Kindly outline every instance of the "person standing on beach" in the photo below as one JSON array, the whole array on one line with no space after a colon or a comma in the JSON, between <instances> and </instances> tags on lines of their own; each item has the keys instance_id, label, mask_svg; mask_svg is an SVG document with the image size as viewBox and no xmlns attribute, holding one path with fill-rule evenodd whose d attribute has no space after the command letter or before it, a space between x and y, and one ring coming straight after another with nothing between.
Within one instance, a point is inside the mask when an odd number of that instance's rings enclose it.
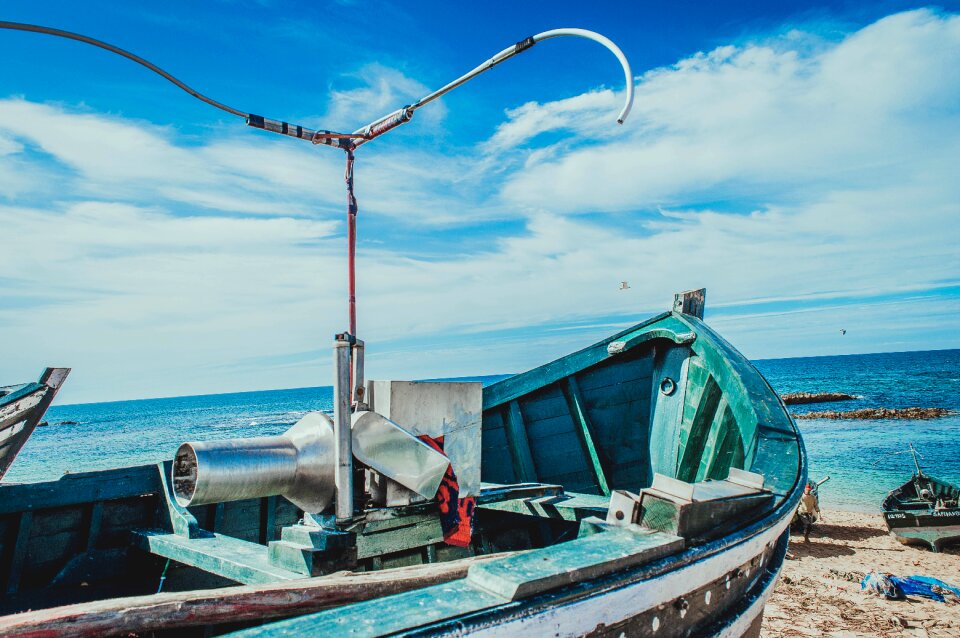
<instances>
[{"instance_id":1,"label":"person standing on beach","mask_svg":"<svg viewBox=\"0 0 960 638\"><path fill-rule=\"evenodd\" d=\"M809 543L809 534L813 524L821 517L819 505L818 497L812 483L808 482L801 497L798 512L804 535L804 541Z\"/></svg>"}]
</instances>

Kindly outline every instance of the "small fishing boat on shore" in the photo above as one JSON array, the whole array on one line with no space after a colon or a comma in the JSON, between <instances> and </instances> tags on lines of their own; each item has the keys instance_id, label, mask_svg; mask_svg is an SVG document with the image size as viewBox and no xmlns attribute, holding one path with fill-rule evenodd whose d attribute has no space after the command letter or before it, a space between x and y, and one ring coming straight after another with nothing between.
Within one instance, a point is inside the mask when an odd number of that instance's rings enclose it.
<instances>
[{"instance_id":1,"label":"small fishing boat on shore","mask_svg":"<svg viewBox=\"0 0 960 638\"><path fill-rule=\"evenodd\" d=\"M0 480L2 478L29 437L40 424L42 418L70 371L70 368L47 368L37 382L0 387Z\"/></svg>"},{"instance_id":2,"label":"small fishing boat on shore","mask_svg":"<svg viewBox=\"0 0 960 638\"><path fill-rule=\"evenodd\" d=\"M937 552L945 545L960 542L960 488L930 476L923 472L917 459L917 453L911 443L909 450L913 457L915 472L909 480L899 487L891 491L883 501L881 507L889 530L901 543L928 545L932 551Z\"/></svg>"}]
</instances>

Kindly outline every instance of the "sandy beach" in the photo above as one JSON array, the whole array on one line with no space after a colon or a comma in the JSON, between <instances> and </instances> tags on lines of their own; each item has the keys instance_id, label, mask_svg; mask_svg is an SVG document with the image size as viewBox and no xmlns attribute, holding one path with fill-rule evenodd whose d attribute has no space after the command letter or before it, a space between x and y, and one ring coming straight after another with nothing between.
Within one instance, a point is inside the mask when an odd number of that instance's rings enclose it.
<instances>
[{"instance_id":1,"label":"sandy beach","mask_svg":"<svg viewBox=\"0 0 960 638\"><path fill-rule=\"evenodd\" d=\"M902 545L889 535L880 515L825 510L824 521L815 526L808 543L799 535L791 539L790 551L777 587L766 608L761 634L763 638L814 636L858 637L863 636L929 636L933 638L960 637L960 604L942 603L918 597L895 601L865 594L860 591L859 578L871 568L901 576L918 575L934 576L956 586L960 585L960 546L953 546L938 554L915 547Z\"/></svg>"}]
</instances>

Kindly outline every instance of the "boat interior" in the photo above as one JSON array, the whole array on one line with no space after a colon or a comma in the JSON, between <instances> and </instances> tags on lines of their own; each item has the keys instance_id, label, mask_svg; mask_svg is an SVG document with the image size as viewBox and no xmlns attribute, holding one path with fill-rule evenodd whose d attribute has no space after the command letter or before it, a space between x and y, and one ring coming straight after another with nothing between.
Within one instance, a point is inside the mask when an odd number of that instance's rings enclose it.
<instances>
[{"instance_id":1,"label":"boat interior","mask_svg":"<svg viewBox=\"0 0 960 638\"><path fill-rule=\"evenodd\" d=\"M893 509L907 511L918 511L936 510L957 508L960 497L960 490L954 486L921 473L915 474L911 480L890 494L884 502L884 509Z\"/></svg>"},{"instance_id":2,"label":"boat interior","mask_svg":"<svg viewBox=\"0 0 960 638\"><path fill-rule=\"evenodd\" d=\"M474 420L481 453L478 469L473 454L449 455L463 485L475 484L476 512L468 541L456 545L445 541L443 502L421 499L398 486L373 494L370 468L357 470L356 492L363 510L349 526L331 530L283 497L272 494L242 500L183 507L177 500L171 480L172 463L68 475L51 483L0 484L0 614L117 597L294 583L336 581L346 572L355 574L353 594L336 602L342 605L369 597L362 586L364 574L397 573L391 594L460 579L513 599L683 552L731 534L791 504L805 469L797 431L773 391L750 364L695 316L670 311L549 364L475 391L483 416ZM383 578L369 580L382 596Z\"/></svg>"}]
</instances>

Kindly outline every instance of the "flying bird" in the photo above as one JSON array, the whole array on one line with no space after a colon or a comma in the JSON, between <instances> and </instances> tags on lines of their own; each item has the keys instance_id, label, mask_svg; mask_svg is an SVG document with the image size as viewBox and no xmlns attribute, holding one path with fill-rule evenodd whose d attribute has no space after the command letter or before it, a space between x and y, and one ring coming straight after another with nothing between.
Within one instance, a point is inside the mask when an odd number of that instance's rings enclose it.
<instances>
[{"instance_id":1,"label":"flying bird","mask_svg":"<svg viewBox=\"0 0 960 638\"><path fill-rule=\"evenodd\" d=\"M630 288L629 283L626 281L621 281L620 284L619 289L622 290L626 290Z\"/></svg>"},{"instance_id":2,"label":"flying bird","mask_svg":"<svg viewBox=\"0 0 960 638\"><path fill-rule=\"evenodd\" d=\"M840 333L841 335L845 335L847 331L845 330L847 329L840 329Z\"/></svg>"}]
</instances>

